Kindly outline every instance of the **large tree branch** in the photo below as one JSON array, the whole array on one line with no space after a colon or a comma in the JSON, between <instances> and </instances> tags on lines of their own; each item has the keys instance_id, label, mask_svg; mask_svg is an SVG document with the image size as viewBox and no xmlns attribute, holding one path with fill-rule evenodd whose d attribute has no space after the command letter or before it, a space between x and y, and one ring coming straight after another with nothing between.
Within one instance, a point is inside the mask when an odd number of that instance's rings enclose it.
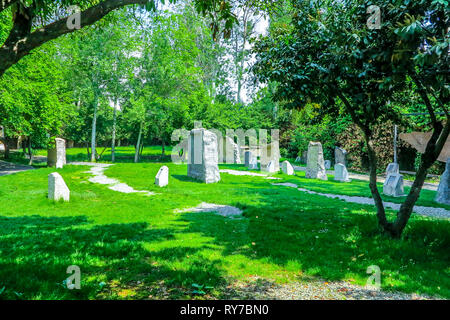
<instances>
[{"instance_id":1,"label":"large tree branch","mask_svg":"<svg viewBox=\"0 0 450 320\"><path fill-rule=\"evenodd\" d=\"M64 18L38 29L33 32L26 35L19 39L11 39L15 41L7 41L0 49L0 76L10 67L16 63L31 51L47 42L57 38L60 36L76 31L75 27L70 29L67 25L68 18ZM80 24L81 28L91 25L105 16L112 11L127 5L136 4L145 4L149 2L149 0L107 0L85 10L80 13Z\"/></svg>"}]
</instances>

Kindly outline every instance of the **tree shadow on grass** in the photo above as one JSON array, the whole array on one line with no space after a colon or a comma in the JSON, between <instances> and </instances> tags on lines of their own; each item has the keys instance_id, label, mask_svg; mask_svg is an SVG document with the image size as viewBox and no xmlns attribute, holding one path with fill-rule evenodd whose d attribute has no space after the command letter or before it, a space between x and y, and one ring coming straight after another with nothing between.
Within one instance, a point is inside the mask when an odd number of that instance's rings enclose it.
<instances>
[{"instance_id":1,"label":"tree shadow on grass","mask_svg":"<svg viewBox=\"0 0 450 320\"><path fill-rule=\"evenodd\" d=\"M128 298L120 295L120 290L129 287L130 283L140 280L146 286L141 290L136 286L130 298L147 298L152 289L163 297L167 291L159 292L161 282L167 283L173 287L188 286L190 282L198 281L200 283L205 279L210 279L214 282L221 282L222 275L218 266L221 261L207 261L197 255L185 270L160 265L156 262L162 259L173 261L181 260L201 249L180 247L151 252L145 249L143 244L148 243L173 240L175 229L159 229L151 228L145 223L90 225L85 216L65 217L23 216L25 217L0 217L0 253L0 289L4 288L0 295L0 299L83 299L106 298ZM66 273L67 267L73 265L79 266L81 271L81 290L70 290L66 288L63 281L70 275ZM185 294L185 290L178 290L172 294Z\"/></svg>"},{"instance_id":2,"label":"tree shadow on grass","mask_svg":"<svg viewBox=\"0 0 450 320\"><path fill-rule=\"evenodd\" d=\"M398 290L450 297L450 281L448 276L443 277L443 273L448 273L448 263L450 256L448 249L450 244L449 229L449 222L416 217L412 218L402 239L395 240L379 233L373 207L351 204L336 200L328 200L320 196L301 194L296 190L285 190L268 193L259 192L259 196L264 198L259 205L250 205L242 206L247 221L232 221L225 218L209 219L207 226L198 215L186 214L179 218L190 223L187 232L198 232L213 239L212 244L223 247L223 255L228 256L240 254L253 261L259 260L276 265L282 270L288 270L295 274L317 277L331 281L352 280L363 285L369 276L366 272L369 265L378 265L381 270L382 287L386 290Z\"/></svg>"}]
</instances>

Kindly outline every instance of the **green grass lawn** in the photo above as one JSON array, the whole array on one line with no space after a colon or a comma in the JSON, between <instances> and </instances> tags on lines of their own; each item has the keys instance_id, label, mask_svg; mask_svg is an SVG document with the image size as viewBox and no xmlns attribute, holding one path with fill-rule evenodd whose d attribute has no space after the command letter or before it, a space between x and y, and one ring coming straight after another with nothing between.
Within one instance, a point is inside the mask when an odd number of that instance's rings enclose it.
<instances>
[{"instance_id":1,"label":"green grass lawn","mask_svg":"<svg viewBox=\"0 0 450 320\"><path fill-rule=\"evenodd\" d=\"M270 184L281 181L266 180L261 177L235 176L223 173L219 183L207 185L188 179L186 166L163 163L170 168L169 186L160 189L154 185L154 178L162 163L120 163L106 170L105 174L128 184L136 189L155 191L158 195L124 194L109 190L106 186L88 182L88 167L68 165L60 171L71 191L71 202L55 204L47 199L47 175L56 169L42 168L0 178L0 299L74 299L187 298L223 297L226 286L234 281L244 281L255 275L278 282L307 281L316 277L328 280L347 280L363 286L367 281L367 266L378 265L382 272L382 289L422 293L450 298L449 236L450 222L413 215L401 240L393 240L378 233L374 208L303 193L295 189ZM350 184L309 180L299 177L279 176L302 187L322 192L341 192L368 194L367 183L354 181ZM197 206L201 201L236 206L244 210L244 219L229 219L210 213L173 213L177 209ZM62 281L67 278L66 270L69 265L78 265L81 269L81 290L67 290ZM210 287L206 296L194 294L193 283ZM431 193L420 200L424 203L433 197ZM242 169L239 165L222 166Z\"/></svg>"}]
</instances>

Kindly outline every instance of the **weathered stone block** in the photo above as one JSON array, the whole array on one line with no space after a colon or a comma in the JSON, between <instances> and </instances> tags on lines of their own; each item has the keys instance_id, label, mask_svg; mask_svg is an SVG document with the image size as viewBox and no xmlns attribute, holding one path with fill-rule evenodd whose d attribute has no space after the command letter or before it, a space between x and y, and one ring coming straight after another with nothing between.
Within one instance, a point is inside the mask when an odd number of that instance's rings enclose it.
<instances>
[{"instance_id":1,"label":"weathered stone block","mask_svg":"<svg viewBox=\"0 0 450 320\"><path fill-rule=\"evenodd\" d=\"M212 132L202 128L194 129L190 132L188 151L188 176L206 183L214 183L220 181L220 175L218 165L218 145L217 136Z\"/></svg>"},{"instance_id":2,"label":"weathered stone block","mask_svg":"<svg viewBox=\"0 0 450 320\"><path fill-rule=\"evenodd\" d=\"M440 180L439 186L437 191L437 195L435 201L443 204L450 205L450 158L448 158L446 164L446 168Z\"/></svg>"},{"instance_id":3,"label":"weathered stone block","mask_svg":"<svg viewBox=\"0 0 450 320\"><path fill-rule=\"evenodd\" d=\"M293 167L290 163L289 161L283 161L281 167L282 170L284 174L291 175L295 175L295 172Z\"/></svg>"},{"instance_id":4,"label":"weathered stone block","mask_svg":"<svg viewBox=\"0 0 450 320\"><path fill-rule=\"evenodd\" d=\"M395 173L390 173L387 177L384 183L383 188L383 193L386 195L395 197L399 197L404 196L403 176L399 174Z\"/></svg>"},{"instance_id":5,"label":"weathered stone block","mask_svg":"<svg viewBox=\"0 0 450 320\"><path fill-rule=\"evenodd\" d=\"M346 166L340 163L336 163L334 169L335 171L334 180L344 182L350 182L349 175Z\"/></svg>"},{"instance_id":6,"label":"weathered stone block","mask_svg":"<svg viewBox=\"0 0 450 320\"><path fill-rule=\"evenodd\" d=\"M169 175L169 168L166 166L162 166L159 170L155 178L155 184L160 187L164 187L164 186L168 185Z\"/></svg>"},{"instance_id":7,"label":"weathered stone block","mask_svg":"<svg viewBox=\"0 0 450 320\"><path fill-rule=\"evenodd\" d=\"M58 201L58 200L62 199L65 201L69 201L70 199L70 191L67 186L65 182L60 174L56 172L55 172L48 175L48 198L52 200Z\"/></svg>"},{"instance_id":8,"label":"weathered stone block","mask_svg":"<svg viewBox=\"0 0 450 320\"><path fill-rule=\"evenodd\" d=\"M307 166L305 174L306 178L311 178L315 179L328 180L325 167L323 153L322 146L320 142L310 142L308 147L307 158Z\"/></svg>"}]
</instances>

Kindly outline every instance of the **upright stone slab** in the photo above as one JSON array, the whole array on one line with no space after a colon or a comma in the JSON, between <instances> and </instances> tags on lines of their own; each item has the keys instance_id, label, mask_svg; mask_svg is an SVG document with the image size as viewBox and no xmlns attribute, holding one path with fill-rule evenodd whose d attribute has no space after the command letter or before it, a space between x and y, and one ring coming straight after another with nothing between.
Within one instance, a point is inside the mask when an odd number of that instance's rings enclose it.
<instances>
[{"instance_id":1,"label":"upright stone slab","mask_svg":"<svg viewBox=\"0 0 450 320\"><path fill-rule=\"evenodd\" d=\"M437 191L437 195L435 201L442 204L450 205L450 158L448 158L446 164L446 168L440 180L439 186Z\"/></svg>"},{"instance_id":2,"label":"upright stone slab","mask_svg":"<svg viewBox=\"0 0 450 320\"><path fill-rule=\"evenodd\" d=\"M269 173L274 173L279 172L279 165L278 161L274 160L271 160L264 168L262 167L261 166L261 170Z\"/></svg>"},{"instance_id":3,"label":"upright stone slab","mask_svg":"<svg viewBox=\"0 0 450 320\"><path fill-rule=\"evenodd\" d=\"M320 142L310 142L308 147L307 160L307 166L305 175L307 179L308 178L327 180L326 170L325 167L323 153L322 146Z\"/></svg>"},{"instance_id":4,"label":"upright stone slab","mask_svg":"<svg viewBox=\"0 0 450 320\"><path fill-rule=\"evenodd\" d=\"M55 148L53 149L48 149L47 152L47 163L48 167L52 167L61 168L66 164L66 143L64 139L59 138L55 138Z\"/></svg>"},{"instance_id":5,"label":"upright stone slab","mask_svg":"<svg viewBox=\"0 0 450 320\"><path fill-rule=\"evenodd\" d=\"M220 175L218 165L218 145L217 136L213 133L203 128L191 130L188 145L188 176L206 183L214 183L220 181Z\"/></svg>"},{"instance_id":6,"label":"upright stone slab","mask_svg":"<svg viewBox=\"0 0 450 320\"><path fill-rule=\"evenodd\" d=\"M347 162L346 158L347 152L346 150L339 147L335 147L335 164L339 164L338 163L345 165L343 166L347 166Z\"/></svg>"},{"instance_id":7,"label":"upright stone slab","mask_svg":"<svg viewBox=\"0 0 450 320\"><path fill-rule=\"evenodd\" d=\"M392 163L388 164L388 165L386 169L386 177L390 174L399 174L399 165L396 163Z\"/></svg>"},{"instance_id":8,"label":"upright stone slab","mask_svg":"<svg viewBox=\"0 0 450 320\"><path fill-rule=\"evenodd\" d=\"M327 170L331 169L331 161L329 160L325 160L324 163L325 169Z\"/></svg>"},{"instance_id":9,"label":"upright stone slab","mask_svg":"<svg viewBox=\"0 0 450 320\"><path fill-rule=\"evenodd\" d=\"M334 180L344 182L350 182L349 175L346 166L340 163L336 163L338 164L335 164L334 171L335 171Z\"/></svg>"},{"instance_id":10,"label":"upright stone slab","mask_svg":"<svg viewBox=\"0 0 450 320\"><path fill-rule=\"evenodd\" d=\"M284 174L291 175L295 175L295 172L293 167L290 163L289 161L283 161L281 167L282 170Z\"/></svg>"},{"instance_id":11,"label":"upright stone slab","mask_svg":"<svg viewBox=\"0 0 450 320\"><path fill-rule=\"evenodd\" d=\"M62 199L65 201L69 201L70 199L70 191L64 181L60 174L56 172L55 172L48 175L48 198L55 201Z\"/></svg>"},{"instance_id":12,"label":"upright stone slab","mask_svg":"<svg viewBox=\"0 0 450 320\"><path fill-rule=\"evenodd\" d=\"M386 195L395 197L399 197L404 196L403 176L399 174L395 173L390 173L387 177L384 183L383 188L383 193Z\"/></svg>"},{"instance_id":13,"label":"upright stone slab","mask_svg":"<svg viewBox=\"0 0 450 320\"><path fill-rule=\"evenodd\" d=\"M169 173L169 168L166 166L162 166L159 170L155 178L155 184L160 187L164 187L164 186L168 185Z\"/></svg>"},{"instance_id":14,"label":"upright stone slab","mask_svg":"<svg viewBox=\"0 0 450 320\"><path fill-rule=\"evenodd\" d=\"M260 158L260 167L262 171L271 172L277 172L280 170L279 161L280 157L279 144L277 143L271 143L261 147ZM274 166L274 168L269 170L268 166L271 161ZM276 171L271 171L274 170Z\"/></svg>"},{"instance_id":15,"label":"upright stone slab","mask_svg":"<svg viewBox=\"0 0 450 320\"><path fill-rule=\"evenodd\" d=\"M300 163L301 161L301 157L299 156L297 156L294 162L296 163Z\"/></svg>"},{"instance_id":16,"label":"upright stone slab","mask_svg":"<svg viewBox=\"0 0 450 320\"><path fill-rule=\"evenodd\" d=\"M231 164L239 164L241 163L240 156L240 152L239 147L230 137L226 136L225 135L223 142L223 147L224 163Z\"/></svg>"},{"instance_id":17,"label":"upright stone slab","mask_svg":"<svg viewBox=\"0 0 450 320\"><path fill-rule=\"evenodd\" d=\"M258 169L258 165L257 158L253 153L252 151L246 151L244 155L245 161L245 166L249 169Z\"/></svg>"}]
</instances>

